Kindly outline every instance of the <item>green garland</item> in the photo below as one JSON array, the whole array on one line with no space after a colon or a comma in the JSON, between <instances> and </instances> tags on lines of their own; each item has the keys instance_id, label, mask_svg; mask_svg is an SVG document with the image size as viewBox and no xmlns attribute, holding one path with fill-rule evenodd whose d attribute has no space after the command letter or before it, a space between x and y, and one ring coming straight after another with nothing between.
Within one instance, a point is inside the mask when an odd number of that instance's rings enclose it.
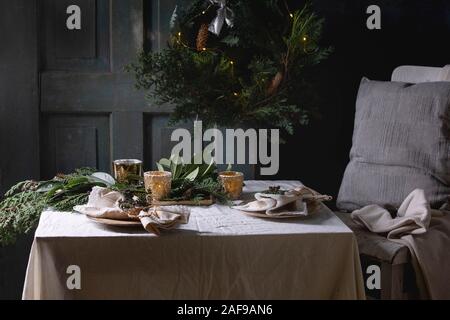
<instances>
[{"instance_id":1,"label":"green garland","mask_svg":"<svg viewBox=\"0 0 450 320\"><path fill-rule=\"evenodd\" d=\"M297 11L291 11L285 1L267 0L230 0L226 2L227 8L233 12L233 27L224 24L219 36L207 31L207 27L217 14L218 7L205 0L195 0L189 6L177 8L171 20L171 32L168 47L158 52L142 52L135 63L130 64L126 69L136 75L136 88L147 90L147 98L153 103L167 107L174 107L174 111L171 115L172 124L198 117L207 126L234 126L245 123L247 126L280 128L291 134L297 124L307 125L310 116L315 110L313 103L314 91L310 83L311 67L319 63L329 55L331 49L319 47L319 41L322 31L323 20L316 16L308 5Z\"/></svg>"},{"instance_id":2,"label":"green garland","mask_svg":"<svg viewBox=\"0 0 450 320\"><path fill-rule=\"evenodd\" d=\"M18 235L28 233L36 227L42 211L50 207L58 211L71 211L74 206L87 203L89 193L94 186L101 186L106 188L107 184L99 179L92 176L94 169L84 168L78 170L74 173L67 175L58 175L53 180L39 182L33 181L24 181L19 183L14 186L6 193L4 198L0 203L0 246L3 246L14 243Z\"/></svg>"},{"instance_id":3,"label":"green garland","mask_svg":"<svg viewBox=\"0 0 450 320\"><path fill-rule=\"evenodd\" d=\"M72 211L74 206L86 204L92 188L96 186L105 187L123 194L124 198L120 205L124 210L136 207L147 207L147 194L141 177L137 177L131 184L118 183L111 177L102 173L96 173L95 169L81 168L70 174L64 175L60 174L51 180L38 182L29 180L21 182L15 185L5 194L4 198L0 203L0 247L15 243L19 234L27 234L37 226L41 213L48 208L58 211L65 212ZM227 197L217 179L217 167L214 163L208 164L183 164L173 157L169 159L162 159L157 164L160 170L170 171L173 177L171 193L168 200L200 200L207 199L213 196L218 202L228 202Z\"/></svg>"}]
</instances>

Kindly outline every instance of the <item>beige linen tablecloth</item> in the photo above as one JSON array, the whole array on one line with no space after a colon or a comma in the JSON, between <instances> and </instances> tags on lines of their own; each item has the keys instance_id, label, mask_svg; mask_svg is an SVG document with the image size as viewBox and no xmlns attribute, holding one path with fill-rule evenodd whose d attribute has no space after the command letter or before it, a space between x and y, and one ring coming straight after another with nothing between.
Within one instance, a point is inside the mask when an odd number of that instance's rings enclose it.
<instances>
[{"instance_id":1,"label":"beige linen tablecloth","mask_svg":"<svg viewBox=\"0 0 450 320\"><path fill-rule=\"evenodd\" d=\"M210 207L193 208L189 223L175 230L165 232L159 237L140 229L108 228L91 221L83 215L57 212L46 212L42 214L30 255L23 294L24 299L365 299L357 245L353 233L324 205L320 211L307 218L280 220L268 220L251 217L225 206L214 205ZM264 190L270 185L278 184L285 188L300 186L299 182L279 182L248 181L244 190L247 194ZM81 269L81 290L68 290L67 285L67 268L74 265Z\"/></svg>"}]
</instances>

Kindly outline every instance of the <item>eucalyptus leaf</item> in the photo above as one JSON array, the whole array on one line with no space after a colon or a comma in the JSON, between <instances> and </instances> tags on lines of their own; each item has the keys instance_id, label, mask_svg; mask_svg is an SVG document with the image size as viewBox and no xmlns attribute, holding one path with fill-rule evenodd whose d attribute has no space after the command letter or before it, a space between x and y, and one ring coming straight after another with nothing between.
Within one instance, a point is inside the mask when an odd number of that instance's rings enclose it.
<instances>
[{"instance_id":1,"label":"eucalyptus leaf","mask_svg":"<svg viewBox=\"0 0 450 320\"><path fill-rule=\"evenodd\" d=\"M203 173L202 176L207 176L211 174L214 170L216 166L215 167L215 162L213 157L210 162L210 163L206 169Z\"/></svg>"},{"instance_id":2,"label":"eucalyptus leaf","mask_svg":"<svg viewBox=\"0 0 450 320\"><path fill-rule=\"evenodd\" d=\"M194 171L192 171L187 177L186 175L186 180L193 181L196 179L199 173L200 169L198 166Z\"/></svg>"},{"instance_id":3,"label":"eucalyptus leaf","mask_svg":"<svg viewBox=\"0 0 450 320\"><path fill-rule=\"evenodd\" d=\"M116 182L114 178L110 175L107 173L101 172L97 172L93 174L90 176L99 179L99 182L104 182L107 186L111 186L115 184Z\"/></svg>"},{"instance_id":4,"label":"eucalyptus leaf","mask_svg":"<svg viewBox=\"0 0 450 320\"><path fill-rule=\"evenodd\" d=\"M172 155L171 157L171 161L176 164L178 165L179 164L183 164L183 162L182 158L178 155L174 154L176 155Z\"/></svg>"},{"instance_id":5,"label":"eucalyptus leaf","mask_svg":"<svg viewBox=\"0 0 450 320\"><path fill-rule=\"evenodd\" d=\"M185 178L191 173L198 167L198 165L192 164L188 164L184 166L183 173L181 177L181 178Z\"/></svg>"},{"instance_id":6,"label":"eucalyptus leaf","mask_svg":"<svg viewBox=\"0 0 450 320\"><path fill-rule=\"evenodd\" d=\"M171 160L164 158L162 158L158 163L162 166L169 168L171 167Z\"/></svg>"},{"instance_id":7,"label":"eucalyptus leaf","mask_svg":"<svg viewBox=\"0 0 450 320\"><path fill-rule=\"evenodd\" d=\"M164 172L165 170L163 166L159 163L156 163L158 170L159 171Z\"/></svg>"},{"instance_id":8,"label":"eucalyptus leaf","mask_svg":"<svg viewBox=\"0 0 450 320\"><path fill-rule=\"evenodd\" d=\"M170 169L172 174L172 179L177 179L178 177L179 172L178 169L178 165L174 162L172 162L171 165Z\"/></svg>"},{"instance_id":9,"label":"eucalyptus leaf","mask_svg":"<svg viewBox=\"0 0 450 320\"><path fill-rule=\"evenodd\" d=\"M43 183L38 187L36 191L39 192L45 193L48 192L56 187L62 188L61 187L63 186L63 182L59 181L48 181L44 183Z\"/></svg>"}]
</instances>

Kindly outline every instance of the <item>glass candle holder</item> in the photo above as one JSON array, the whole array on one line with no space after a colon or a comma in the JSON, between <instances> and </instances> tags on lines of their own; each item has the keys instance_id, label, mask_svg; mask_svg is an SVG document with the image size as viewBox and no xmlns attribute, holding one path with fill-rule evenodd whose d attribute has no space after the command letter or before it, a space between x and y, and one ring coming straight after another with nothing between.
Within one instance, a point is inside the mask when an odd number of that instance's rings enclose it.
<instances>
[{"instance_id":1,"label":"glass candle holder","mask_svg":"<svg viewBox=\"0 0 450 320\"><path fill-rule=\"evenodd\" d=\"M168 197L170 193L171 189L171 185L172 175L170 172L162 171L152 171L150 172L146 172L144 175L145 189L151 196L152 201L159 201L164 199Z\"/></svg>"},{"instance_id":2,"label":"glass candle holder","mask_svg":"<svg viewBox=\"0 0 450 320\"><path fill-rule=\"evenodd\" d=\"M121 159L113 161L113 171L114 177L118 183L130 183L138 178L142 177L143 165L142 161L134 159Z\"/></svg>"},{"instance_id":3,"label":"glass candle holder","mask_svg":"<svg viewBox=\"0 0 450 320\"><path fill-rule=\"evenodd\" d=\"M238 200L242 193L244 180L244 176L242 172L228 171L226 171L224 172L219 173L219 179L222 184L223 187L225 192L232 200Z\"/></svg>"}]
</instances>

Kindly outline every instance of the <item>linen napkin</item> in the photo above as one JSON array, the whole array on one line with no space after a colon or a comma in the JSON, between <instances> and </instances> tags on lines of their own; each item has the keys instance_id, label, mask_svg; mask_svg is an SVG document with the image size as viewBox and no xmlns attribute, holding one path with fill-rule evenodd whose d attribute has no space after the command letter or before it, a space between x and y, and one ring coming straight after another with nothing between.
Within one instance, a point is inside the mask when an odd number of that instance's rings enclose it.
<instances>
[{"instance_id":1,"label":"linen napkin","mask_svg":"<svg viewBox=\"0 0 450 320\"><path fill-rule=\"evenodd\" d=\"M165 206L163 207L152 207L145 211L144 210L139 213L138 217L146 230L155 234L160 235L159 229L163 229L167 230L175 228L178 224L187 224L189 220L190 211L187 207L181 206Z\"/></svg>"},{"instance_id":2,"label":"linen napkin","mask_svg":"<svg viewBox=\"0 0 450 320\"><path fill-rule=\"evenodd\" d=\"M264 213L269 216L293 216L291 217L300 216L308 216L309 213L306 201L318 200L316 201L330 200L331 197L317 194L310 189L305 187L301 187L288 191L284 194L255 193L255 198L256 200L244 205L234 206L232 208L242 211Z\"/></svg>"},{"instance_id":3,"label":"linen napkin","mask_svg":"<svg viewBox=\"0 0 450 320\"><path fill-rule=\"evenodd\" d=\"M160 235L159 229L170 229L175 228L179 223L184 224L188 222L190 213L189 209L183 206L152 207L147 210L142 210L138 213L130 211L126 212L120 208L120 202L123 198L122 194L116 191L112 191L106 188L98 187L94 187L89 196L87 205L75 206L73 210L95 218L100 218L116 220L140 220L145 230Z\"/></svg>"},{"instance_id":4,"label":"linen napkin","mask_svg":"<svg viewBox=\"0 0 450 320\"><path fill-rule=\"evenodd\" d=\"M421 298L442 299L450 299L450 250L450 213L443 208L439 210L431 209L425 195L424 190L416 189L408 195L399 208L397 213L394 217L385 209L377 205L370 205L353 212L351 216L356 223L364 226L371 231L377 233L387 234L387 239L407 246L410 251L417 284Z\"/></svg>"}]
</instances>

